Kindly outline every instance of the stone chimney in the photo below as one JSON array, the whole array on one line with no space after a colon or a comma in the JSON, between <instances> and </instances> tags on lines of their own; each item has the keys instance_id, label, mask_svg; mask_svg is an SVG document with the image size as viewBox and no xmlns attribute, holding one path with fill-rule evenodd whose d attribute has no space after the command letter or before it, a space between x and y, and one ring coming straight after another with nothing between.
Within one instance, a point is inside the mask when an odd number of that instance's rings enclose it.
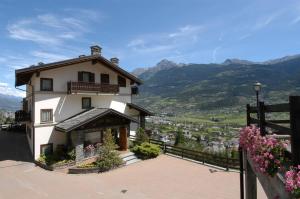
<instances>
[{"instance_id":1,"label":"stone chimney","mask_svg":"<svg viewBox=\"0 0 300 199\"><path fill-rule=\"evenodd\" d=\"M101 46L95 45L90 47L91 49L91 55L101 55L101 49L103 48L99 47Z\"/></svg>"},{"instance_id":2,"label":"stone chimney","mask_svg":"<svg viewBox=\"0 0 300 199\"><path fill-rule=\"evenodd\" d=\"M119 59L115 57L113 58L110 59L110 60L113 64L118 65L119 63Z\"/></svg>"}]
</instances>

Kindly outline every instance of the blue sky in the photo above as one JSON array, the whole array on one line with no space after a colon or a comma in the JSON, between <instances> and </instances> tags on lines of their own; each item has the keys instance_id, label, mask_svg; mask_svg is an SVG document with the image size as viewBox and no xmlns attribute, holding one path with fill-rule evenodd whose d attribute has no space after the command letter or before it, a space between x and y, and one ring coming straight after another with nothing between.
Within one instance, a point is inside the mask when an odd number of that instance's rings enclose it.
<instances>
[{"instance_id":1,"label":"blue sky","mask_svg":"<svg viewBox=\"0 0 300 199\"><path fill-rule=\"evenodd\" d=\"M247 59L253 61L262 61L300 53L300 2L289 0L284 1L274 0L226 0L138 0L93 0L77 1L73 0L29 1L1 0L0 5L0 93L12 95L25 95L14 89L14 70L20 68L43 62L47 63L90 53L89 46L96 44L101 45L105 58L118 57L123 68L131 71L135 68L153 66L163 58L177 62L188 63L221 63L227 58Z\"/></svg>"}]
</instances>

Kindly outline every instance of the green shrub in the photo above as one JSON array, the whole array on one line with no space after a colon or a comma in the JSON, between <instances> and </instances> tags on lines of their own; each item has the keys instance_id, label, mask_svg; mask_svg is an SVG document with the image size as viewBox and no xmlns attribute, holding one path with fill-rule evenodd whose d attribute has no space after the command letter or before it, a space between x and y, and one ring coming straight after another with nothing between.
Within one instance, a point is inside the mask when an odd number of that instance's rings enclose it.
<instances>
[{"instance_id":1,"label":"green shrub","mask_svg":"<svg viewBox=\"0 0 300 199\"><path fill-rule=\"evenodd\" d=\"M148 159L157 157L160 153L160 147L157 145L145 142L140 145L135 146L132 150L135 154L137 156L142 159Z\"/></svg>"},{"instance_id":2,"label":"green shrub","mask_svg":"<svg viewBox=\"0 0 300 199\"><path fill-rule=\"evenodd\" d=\"M67 153L68 159L75 160L76 158L76 153L75 148L70 149Z\"/></svg>"},{"instance_id":3,"label":"green shrub","mask_svg":"<svg viewBox=\"0 0 300 199\"><path fill-rule=\"evenodd\" d=\"M114 151L110 151L110 152L106 154L101 156L97 159L96 163L98 167L101 172L110 170L111 169L116 168L122 165L123 164L123 160L120 158L118 153Z\"/></svg>"},{"instance_id":4,"label":"green shrub","mask_svg":"<svg viewBox=\"0 0 300 199\"><path fill-rule=\"evenodd\" d=\"M44 155L46 154L41 154L39 158L38 157L38 162L49 166L55 164L59 165L62 164L71 162L75 160L76 156L75 150L74 148L69 150L67 153L67 151L60 148L53 153L54 154L50 154Z\"/></svg>"},{"instance_id":5,"label":"green shrub","mask_svg":"<svg viewBox=\"0 0 300 199\"><path fill-rule=\"evenodd\" d=\"M96 168L97 166L96 162L91 162L93 163L81 164L76 167L78 168Z\"/></svg>"}]
</instances>

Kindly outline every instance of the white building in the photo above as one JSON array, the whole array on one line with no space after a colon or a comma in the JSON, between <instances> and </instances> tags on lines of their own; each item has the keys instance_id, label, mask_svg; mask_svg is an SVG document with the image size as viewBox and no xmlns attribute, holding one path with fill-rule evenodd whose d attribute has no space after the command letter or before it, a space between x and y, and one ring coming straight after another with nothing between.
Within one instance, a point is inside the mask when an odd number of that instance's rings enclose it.
<instances>
[{"instance_id":1,"label":"white building","mask_svg":"<svg viewBox=\"0 0 300 199\"><path fill-rule=\"evenodd\" d=\"M51 153L60 145L72 146L76 147L76 154L79 154L82 149L85 142L93 143L98 142L102 142L103 134L107 128L111 129L119 145L121 150L127 149L127 137L134 132L139 126L144 128L145 116L152 114L145 109L132 103L132 95L139 93L137 86L143 83L139 79L122 69L119 65L117 57L108 60L101 56L101 48L98 46L91 46L91 55L47 64L39 63L39 65L16 70L16 86L26 85L26 96L23 100L23 110L16 112L16 120L25 122L28 140L34 159L37 159L41 153Z\"/></svg>"}]
</instances>

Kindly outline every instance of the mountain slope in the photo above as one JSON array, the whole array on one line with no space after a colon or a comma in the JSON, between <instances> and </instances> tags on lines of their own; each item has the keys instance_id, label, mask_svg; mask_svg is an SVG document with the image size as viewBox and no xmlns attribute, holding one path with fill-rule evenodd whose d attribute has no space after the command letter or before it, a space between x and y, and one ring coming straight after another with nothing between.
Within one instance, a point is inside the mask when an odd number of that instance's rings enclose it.
<instances>
[{"instance_id":1,"label":"mountain slope","mask_svg":"<svg viewBox=\"0 0 300 199\"><path fill-rule=\"evenodd\" d=\"M15 111L21 108L21 104L22 98L9 95L0 94L0 110Z\"/></svg>"},{"instance_id":2,"label":"mountain slope","mask_svg":"<svg viewBox=\"0 0 300 199\"><path fill-rule=\"evenodd\" d=\"M293 58L277 60L272 62L262 62L265 64L260 64L248 61L236 61L224 64L191 64L178 67L167 67L156 72L147 70L138 76L144 80L144 83L140 89L141 93L138 97L134 99L137 103L148 107L155 111L160 112L178 113L185 112L200 112L206 110L226 110L226 108L243 109L246 103L251 103L255 102L255 97L252 85L256 81L261 82L264 86L262 92L263 97L266 102L273 103L287 101L289 95L300 94L300 56L294 56Z\"/></svg>"}]
</instances>

